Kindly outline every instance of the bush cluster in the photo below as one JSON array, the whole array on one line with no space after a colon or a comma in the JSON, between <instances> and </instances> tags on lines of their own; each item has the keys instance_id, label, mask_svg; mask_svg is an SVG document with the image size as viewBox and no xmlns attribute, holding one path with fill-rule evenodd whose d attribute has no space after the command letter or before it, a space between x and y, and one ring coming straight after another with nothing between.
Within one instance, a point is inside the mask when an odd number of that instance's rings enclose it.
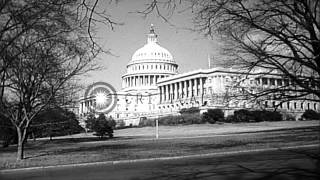
<instances>
[{"instance_id":1,"label":"bush cluster","mask_svg":"<svg viewBox=\"0 0 320 180\"><path fill-rule=\"evenodd\" d=\"M159 117L158 121L159 123L159 125L167 125L169 126L180 125L197 124L204 123L203 120L200 115L200 111L199 108L195 107L191 107L193 108L184 108L179 111L182 114L180 115L171 115ZM139 123L140 128L141 127L148 126L155 126L155 120L153 119L141 119Z\"/></svg>"},{"instance_id":2,"label":"bush cluster","mask_svg":"<svg viewBox=\"0 0 320 180\"><path fill-rule=\"evenodd\" d=\"M224 120L224 112L220 109L208 109L208 111L204 113L203 112L202 118L203 122L208 122L212 124L216 123L216 121L218 121L223 122Z\"/></svg>"},{"instance_id":3,"label":"bush cluster","mask_svg":"<svg viewBox=\"0 0 320 180\"><path fill-rule=\"evenodd\" d=\"M187 114L200 113L200 109L197 107L193 107L189 108L182 108L179 112L182 114Z\"/></svg>"},{"instance_id":4,"label":"bush cluster","mask_svg":"<svg viewBox=\"0 0 320 180\"><path fill-rule=\"evenodd\" d=\"M236 112L235 110L234 115L230 115L226 118L226 122L236 122L234 123L241 122L253 122L272 121L281 121L282 119L282 115L280 112L274 111L258 110L250 111L248 110L242 109L237 111Z\"/></svg>"},{"instance_id":5,"label":"bush cluster","mask_svg":"<svg viewBox=\"0 0 320 180\"><path fill-rule=\"evenodd\" d=\"M235 111L233 115L230 115L224 118L224 112L220 109L208 109L208 111L204 113L200 117L200 113L199 108L192 107L194 108L185 108L180 110L181 115L177 116L165 116L159 118L159 125L168 125L191 124L212 123L221 122L233 123L250 122L275 121L290 120L295 120L295 116L288 114L281 114L280 112L274 111L261 110L257 110L249 111L251 110L242 109ZM320 120L320 113L311 110L307 110L302 117L307 120ZM146 120L140 122L140 126L155 126L155 122L151 120L146 119Z\"/></svg>"},{"instance_id":6,"label":"bush cluster","mask_svg":"<svg viewBox=\"0 0 320 180\"><path fill-rule=\"evenodd\" d=\"M312 110L307 110L303 113L302 117L303 119L308 120L320 120L320 113L317 112Z\"/></svg>"}]
</instances>

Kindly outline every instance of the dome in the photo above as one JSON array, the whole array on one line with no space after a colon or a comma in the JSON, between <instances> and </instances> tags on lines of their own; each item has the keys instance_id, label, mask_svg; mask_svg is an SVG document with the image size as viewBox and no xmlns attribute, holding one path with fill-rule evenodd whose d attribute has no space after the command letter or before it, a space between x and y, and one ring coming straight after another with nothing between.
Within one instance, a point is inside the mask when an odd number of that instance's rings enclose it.
<instances>
[{"instance_id":1,"label":"dome","mask_svg":"<svg viewBox=\"0 0 320 180\"><path fill-rule=\"evenodd\" d=\"M157 36L154 31L153 26L151 26L150 32L148 35L147 44L146 44L141 48L136 51L133 55L130 62L128 63L131 64L145 62L163 62L175 64L177 63L173 60L173 57L169 51L159 45L157 40Z\"/></svg>"},{"instance_id":2,"label":"dome","mask_svg":"<svg viewBox=\"0 0 320 180\"><path fill-rule=\"evenodd\" d=\"M136 63L144 61L150 61L155 62L153 61L160 62L158 61L166 62L170 62L175 64L175 62L173 59L173 57L170 52L166 49L162 47L157 43L148 43L139 49L133 54L132 59L130 63Z\"/></svg>"},{"instance_id":3,"label":"dome","mask_svg":"<svg viewBox=\"0 0 320 180\"><path fill-rule=\"evenodd\" d=\"M173 57L169 51L159 45L157 40L157 36L154 31L153 25L151 25L150 31L147 37L147 43L141 48L136 51L133 55L130 61L127 65L127 71L122 77L122 90L128 92L143 92L156 93L158 92L157 83L159 79L167 77L173 75L177 74L178 63L177 65L173 58Z\"/></svg>"}]
</instances>

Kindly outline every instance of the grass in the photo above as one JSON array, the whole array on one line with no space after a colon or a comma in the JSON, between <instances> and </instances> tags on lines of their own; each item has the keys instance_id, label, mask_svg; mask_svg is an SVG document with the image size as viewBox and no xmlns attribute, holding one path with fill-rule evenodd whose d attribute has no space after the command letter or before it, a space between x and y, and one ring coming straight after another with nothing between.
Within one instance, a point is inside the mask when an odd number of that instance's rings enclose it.
<instances>
[{"instance_id":1,"label":"grass","mask_svg":"<svg viewBox=\"0 0 320 180\"><path fill-rule=\"evenodd\" d=\"M25 155L26 159L22 161L16 161L16 146L11 146L8 148L0 148L0 169L28 167L79 163L118 160L138 159L147 158L176 156L229 151L270 147L278 147L307 144L319 143L319 128L316 126L318 122L307 122L294 125L291 122L279 124L267 124L261 123L245 125L241 124L205 125L195 125L172 127L160 127L161 133L161 137L167 138L155 140L148 137L153 136L154 129L147 128L135 128L119 130L115 131L116 138L101 140L95 137L88 135L76 135L79 137L61 137L53 140L43 139L35 141L29 140L26 146ZM213 136L217 134L221 134L238 132L249 131L253 133L241 134L231 134L227 136ZM176 138L174 137L193 136L193 138ZM283 130L276 130L281 128L290 128ZM257 129L263 132L255 133ZM205 137L202 135L213 135ZM231 130L237 129L236 132Z\"/></svg>"}]
</instances>

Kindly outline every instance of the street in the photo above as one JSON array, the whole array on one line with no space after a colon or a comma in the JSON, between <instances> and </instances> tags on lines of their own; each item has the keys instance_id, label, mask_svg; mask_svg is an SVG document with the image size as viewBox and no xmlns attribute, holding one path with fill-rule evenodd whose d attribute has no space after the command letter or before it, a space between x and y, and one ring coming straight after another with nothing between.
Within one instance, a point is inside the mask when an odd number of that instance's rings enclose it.
<instances>
[{"instance_id":1,"label":"street","mask_svg":"<svg viewBox=\"0 0 320 180\"><path fill-rule=\"evenodd\" d=\"M314 160L309 158L304 154L314 154L319 153L319 148L302 148L302 149L270 151L255 153L242 153L231 155L210 157L192 158L188 158L176 160L160 160L144 162L130 163L122 163L111 165L95 165L75 167L62 167L37 170L27 170L7 172L1 173L0 180L11 180L16 179L31 180L49 180L53 179L66 180L85 180L89 179L91 180L130 179L134 180L143 179L217 179L249 179L266 176L272 179L272 175L288 173L299 179L315 179L313 172L317 172ZM281 175L282 179L291 179L293 177ZM277 178L278 176L273 177Z\"/></svg>"}]
</instances>

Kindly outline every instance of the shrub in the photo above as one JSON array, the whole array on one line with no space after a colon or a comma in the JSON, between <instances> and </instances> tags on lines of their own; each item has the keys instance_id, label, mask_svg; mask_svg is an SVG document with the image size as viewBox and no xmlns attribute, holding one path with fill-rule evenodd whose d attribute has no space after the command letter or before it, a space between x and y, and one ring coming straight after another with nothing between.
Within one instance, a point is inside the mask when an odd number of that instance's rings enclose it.
<instances>
[{"instance_id":1,"label":"shrub","mask_svg":"<svg viewBox=\"0 0 320 180\"><path fill-rule=\"evenodd\" d=\"M208 122L212 124L216 122L217 121L224 121L224 114L222 110L220 109L208 109L208 111L204 113L203 112L202 118L204 122Z\"/></svg>"},{"instance_id":2,"label":"shrub","mask_svg":"<svg viewBox=\"0 0 320 180\"><path fill-rule=\"evenodd\" d=\"M193 107L189 108L182 108L179 112L182 114L187 113L191 114L189 113L199 113L200 111L198 107Z\"/></svg>"},{"instance_id":3,"label":"shrub","mask_svg":"<svg viewBox=\"0 0 320 180\"><path fill-rule=\"evenodd\" d=\"M182 114L181 117L182 119L179 121L183 124L199 124L203 123L202 119L200 115L200 113L194 113L192 114Z\"/></svg>"},{"instance_id":4,"label":"shrub","mask_svg":"<svg viewBox=\"0 0 320 180\"><path fill-rule=\"evenodd\" d=\"M312 110L307 110L303 113L302 118L303 118L307 120L320 120L320 113L317 112Z\"/></svg>"},{"instance_id":5,"label":"shrub","mask_svg":"<svg viewBox=\"0 0 320 180\"><path fill-rule=\"evenodd\" d=\"M291 114L283 113L282 116L282 120L287 121L295 121L296 120L295 116L294 116Z\"/></svg>"},{"instance_id":6,"label":"shrub","mask_svg":"<svg viewBox=\"0 0 320 180\"><path fill-rule=\"evenodd\" d=\"M257 122L268 121L281 121L282 119L282 114L280 112L274 111L258 110L254 110L256 111L252 111L252 115L253 121Z\"/></svg>"},{"instance_id":7,"label":"shrub","mask_svg":"<svg viewBox=\"0 0 320 180\"><path fill-rule=\"evenodd\" d=\"M125 127L125 122L122 120L118 121L118 122L116 126L116 129L124 129Z\"/></svg>"},{"instance_id":8,"label":"shrub","mask_svg":"<svg viewBox=\"0 0 320 180\"><path fill-rule=\"evenodd\" d=\"M113 120L112 118L107 119L104 114L100 114L98 118L96 118L93 116L89 116L86 122L87 127L96 133L94 135L98 136L101 138L102 138L106 135L108 135L111 139L113 136L113 128L109 125L111 124L109 120Z\"/></svg>"},{"instance_id":9,"label":"shrub","mask_svg":"<svg viewBox=\"0 0 320 180\"><path fill-rule=\"evenodd\" d=\"M281 121L282 119L282 114L280 112L276 111L263 111L262 115L265 115L263 116L265 121Z\"/></svg>"},{"instance_id":10,"label":"shrub","mask_svg":"<svg viewBox=\"0 0 320 180\"><path fill-rule=\"evenodd\" d=\"M2 143L2 147L7 147L12 143L16 143L17 141L17 134L15 128L7 117L3 116L2 117L0 113L0 142Z\"/></svg>"},{"instance_id":11,"label":"shrub","mask_svg":"<svg viewBox=\"0 0 320 180\"><path fill-rule=\"evenodd\" d=\"M224 121L230 123L235 122L235 120L234 115L228 115L225 119Z\"/></svg>"},{"instance_id":12,"label":"shrub","mask_svg":"<svg viewBox=\"0 0 320 180\"><path fill-rule=\"evenodd\" d=\"M145 119L140 119L139 123L139 127L154 126L155 126L155 124L154 119L150 119L144 118Z\"/></svg>"},{"instance_id":13,"label":"shrub","mask_svg":"<svg viewBox=\"0 0 320 180\"><path fill-rule=\"evenodd\" d=\"M281 121L282 119L282 114L279 112L275 111L257 110L251 111L243 109L237 111L234 111L233 122L253 122L272 121Z\"/></svg>"},{"instance_id":14,"label":"shrub","mask_svg":"<svg viewBox=\"0 0 320 180\"><path fill-rule=\"evenodd\" d=\"M69 135L79 133L83 131L84 130L79 124L79 122L75 114L72 112L59 107L50 107L40 112L31 123L30 128L28 133L34 138L39 137L50 137L51 140L52 138L53 137L58 136Z\"/></svg>"},{"instance_id":15,"label":"shrub","mask_svg":"<svg viewBox=\"0 0 320 180\"><path fill-rule=\"evenodd\" d=\"M159 119L159 125L175 125L182 124L184 123L183 118L182 116L175 116L169 115L171 116L167 116L161 117Z\"/></svg>"},{"instance_id":16,"label":"shrub","mask_svg":"<svg viewBox=\"0 0 320 180\"><path fill-rule=\"evenodd\" d=\"M234 114L234 122L248 122L253 119L252 112L244 109L240 109L242 110L235 111Z\"/></svg>"}]
</instances>

